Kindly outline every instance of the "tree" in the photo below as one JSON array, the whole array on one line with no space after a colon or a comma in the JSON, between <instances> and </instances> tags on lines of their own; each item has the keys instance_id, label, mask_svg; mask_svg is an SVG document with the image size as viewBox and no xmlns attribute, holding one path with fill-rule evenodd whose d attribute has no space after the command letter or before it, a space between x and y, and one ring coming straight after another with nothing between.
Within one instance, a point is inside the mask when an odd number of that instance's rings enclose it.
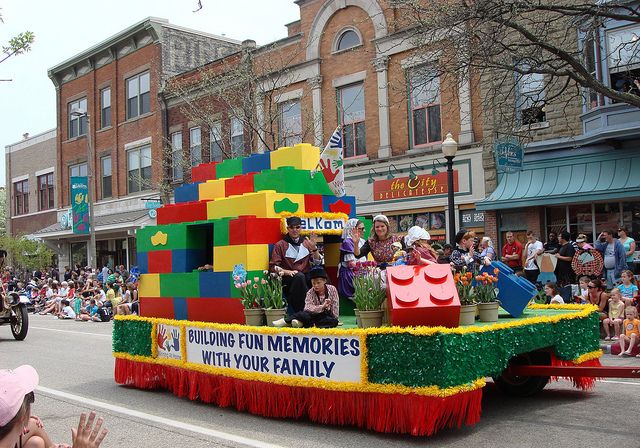
<instances>
[{"instance_id":1,"label":"tree","mask_svg":"<svg viewBox=\"0 0 640 448\"><path fill-rule=\"evenodd\" d=\"M0 187L0 236L6 235L7 204L6 191L5 187Z\"/></svg>"},{"instance_id":2,"label":"tree","mask_svg":"<svg viewBox=\"0 0 640 448\"><path fill-rule=\"evenodd\" d=\"M0 237L0 247L8 252L8 261L4 264L12 266L15 273L31 272L37 269L41 269L52 264L53 256L53 252L45 246L42 242L24 237L25 236L15 237L5 236Z\"/></svg>"},{"instance_id":3,"label":"tree","mask_svg":"<svg viewBox=\"0 0 640 448\"><path fill-rule=\"evenodd\" d=\"M16 36L10 39L7 44L2 46L2 52L6 55L0 60L0 64L13 56L25 53L31 50L31 46L35 40L35 34L30 31L26 31L20 33ZM0 13L0 22L4 22Z\"/></svg>"},{"instance_id":4,"label":"tree","mask_svg":"<svg viewBox=\"0 0 640 448\"><path fill-rule=\"evenodd\" d=\"M623 62L640 61L640 46L636 39L620 40L613 45L602 46L598 37L604 24L617 20L633 24L640 23L640 9L637 2L624 1L550 0L457 0L446 1L394 0L390 6L403 13L393 15L400 18L398 24L420 49L441 50L447 56L439 59L441 74L455 77L460 82L466 81L476 73L482 80L484 114L494 114L493 121L507 123L505 127L514 129L514 119L525 125L528 117L513 116L513 98L518 80L533 80L541 97L531 99L533 105L532 114L544 112L544 105L554 103L574 107L578 99L586 101L606 97L614 101L640 107L640 85L636 88L631 81L623 86L605 82L595 67L599 61L611 58L619 61L620 72L631 78L640 74L634 72L630 63L625 66Z\"/></svg>"}]
</instances>

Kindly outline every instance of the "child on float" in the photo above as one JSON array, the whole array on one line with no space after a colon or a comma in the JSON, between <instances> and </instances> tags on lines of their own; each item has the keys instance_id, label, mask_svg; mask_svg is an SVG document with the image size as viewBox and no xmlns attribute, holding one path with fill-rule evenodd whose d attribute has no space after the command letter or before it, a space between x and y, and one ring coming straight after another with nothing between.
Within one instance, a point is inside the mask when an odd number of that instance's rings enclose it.
<instances>
[{"instance_id":1,"label":"child on float","mask_svg":"<svg viewBox=\"0 0 640 448\"><path fill-rule=\"evenodd\" d=\"M420 265L424 264L437 263L438 253L429 245L430 235L424 228L418 226L414 226L409 229L408 234L404 237L405 247L407 247L407 265Z\"/></svg>"},{"instance_id":2,"label":"child on float","mask_svg":"<svg viewBox=\"0 0 640 448\"><path fill-rule=\"evenodd\" d=\"M560 294L556 283L549 282L545 284L544 289L545 294L547 297L550 304L565 304L564 300Z\"/></svg>"},{"instance_id":3,"label":"child on float","mask_svg":"<svg viewBox=\"0 0 640 448\"><path fill-rule=\"evenodd\" d=\"M289 325L296 328L308 328L314 326L320 328L332 328L338 326L339 306L339 298L337 290L334 286L328 284L328 277L325 271L322 267L315 267L310 272L312 287L306 294L304 310L282 319L273 322L273 326L278 327L283 327Z\"/></svg>"},{"instance_id":4,"label":"child on float","mask_svg":"<svg viewBox=\"0 0 640 448\"><path fill-rule=\"evenodd\" d=\"M621 333L621 326L623 323L623 318L625 311L625 304L619 288L613 288L610 293L610 296L608 317L603 320L603 326L606 335L605 340L618 340ZM610 331L610 327L614 326L614 336L611 338Z\"/></svg>"},{"instance_id":5,"label":"child on float","mask_svg":"<svg viewBox=\"0 0 640 448\"><path fill-rule=\"evenodd\" d=\"M621 275L622 283L617 287L620 291L624 303L628 306L632 304L634 296L638 295L638 291L639 291L633 272L629 270L624 270Z\"/></svg>"},{"instance_id":6,"label":"child on float","mask_svg":"<svg viewBox=\"0 0 640 448\"><path fill-rule=\"evenodd\" d=\"M634 348L640 341L640 320L638 320L638 313L636 308L632 306L628 306L625 310L625 319L623 323L625 333L620 335L619 343L621 351L618 356L630 356ZM625 344L629 344L627 349L625 352ZM635 356L640 358L640 354Z\"/></svg>"}]
</instances>

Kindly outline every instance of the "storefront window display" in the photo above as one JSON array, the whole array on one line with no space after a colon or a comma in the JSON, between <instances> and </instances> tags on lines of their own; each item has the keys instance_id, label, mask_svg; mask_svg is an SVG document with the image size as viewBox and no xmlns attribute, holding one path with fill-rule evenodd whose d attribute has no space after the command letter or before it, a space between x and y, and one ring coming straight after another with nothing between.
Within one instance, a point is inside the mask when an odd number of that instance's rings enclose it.
<instances>
[{"instance_id":1,"label":"storefront window display","mask_svg":"<svg viewBox=\"0 0 640 448\"><path fill-rule=\"evenodd\" d=\"M80 242L78 243L71 243L70 248L70 257L72 265L75 266L78 264L83 267L87 265L87 242Z\"/></svg>"},{"instance_id":2,"label":"storefront window display","mask_svg":"<svg viewBox=\"0 0 640 448\"><path fill-rule=\"evenodd\" d=\"M569 231L574 241L578 234L583 233L592 241L593 239L592 204L581 204L568 207L569 213Z\"/></svg>"}]
</instances>

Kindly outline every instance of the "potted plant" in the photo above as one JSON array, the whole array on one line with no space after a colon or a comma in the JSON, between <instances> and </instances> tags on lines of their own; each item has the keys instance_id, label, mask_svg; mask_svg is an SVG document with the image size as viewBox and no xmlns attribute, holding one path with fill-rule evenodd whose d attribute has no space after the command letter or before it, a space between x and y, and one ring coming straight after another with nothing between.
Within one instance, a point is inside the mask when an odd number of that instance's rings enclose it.
<instances>
[{"instance_id":1,"label":"potted plant","mask_svg":"<svg viewBox=\"0 0 640 448\"><path fill-rule=\"evenodd\" d=\"M473 325L475 321L477 306L473 292L472 280L473 274L463 269L463 271L455 274L454 279L461 305L460 312L460 325Z\"/></svg>"},{"instance_id":2,"label":"potted plant","mask_svg":"<svg viewBox=\"0 0 640 448\"><path fill-rule=\"evenodd\" d=\"M495 275L491 275L485 272L476 276L475 279L474 294L478 303L478 308L481 322L496 322L498 319L498 315L499 303L497 297L498 289L494 287L498 280L497 274L500 272L497 268L493 270Z\"/></svg>"},{"instance_id":3,"label":"potted plant","mask_svg":"<svg viewBox=\"0 0 640 448\"><path fill-rule=\"evenodd\" d=\"M265 270L263 273L264 277L260 280L263 297L263 302L264 312L266 316L268 326L273 326L273 321L276 321L285 317L287 310L287 304L283 297L283 293L282 280L280 275L275 273L271 273Z\"/></svg>"},{"instance_id":4,"label":"potted plant","mask_svg":"<svg viewBox=\"0 0 640 448\"><path fill-rule=\"evenodd\" d=\"M264 325L264 312L261 305L260 294L260 288L258 282L252 281L250 279L246 280L246 271L242 264L234 266L233 277L235 287L240 290L242 304L244 309L245 321L246 325L257 326Z\"/></svg>"},{"instance_id":5,"label":"potted plant","mask_svg":"<svg viewBox=\"0 0 640 448\"><path fill-rule=\"evenodd\" d=\"M362 328L381 326L384 312L382 306L386 298L386 291L382 277L384 274L377 266L375 262L366 261L357 263L354 269L354 274L353 282L355 291L354 296L358 326Z\"/></svg>"}]
</instances>

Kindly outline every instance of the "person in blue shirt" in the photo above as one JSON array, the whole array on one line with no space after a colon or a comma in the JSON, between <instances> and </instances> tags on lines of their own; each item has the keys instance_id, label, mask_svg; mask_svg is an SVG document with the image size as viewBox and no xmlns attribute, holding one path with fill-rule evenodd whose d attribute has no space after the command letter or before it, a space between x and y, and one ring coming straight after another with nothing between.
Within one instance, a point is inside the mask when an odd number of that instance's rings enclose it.
<instances>
[{"instance_id":1,"label":"person in blue shirt","mask_svg":"<svg viewBox=\"0 0 640 448\"><path fill-rule=\"evenodd\" d=\"M624 247L620 241L614 237L614 232L609 230L601 232L595 244L595 248L602 254L604 262L605 276L607 283L607 288L611 289L619 282L622 272L627 269L626 254Z\"/></svg>"}]
</instances>

